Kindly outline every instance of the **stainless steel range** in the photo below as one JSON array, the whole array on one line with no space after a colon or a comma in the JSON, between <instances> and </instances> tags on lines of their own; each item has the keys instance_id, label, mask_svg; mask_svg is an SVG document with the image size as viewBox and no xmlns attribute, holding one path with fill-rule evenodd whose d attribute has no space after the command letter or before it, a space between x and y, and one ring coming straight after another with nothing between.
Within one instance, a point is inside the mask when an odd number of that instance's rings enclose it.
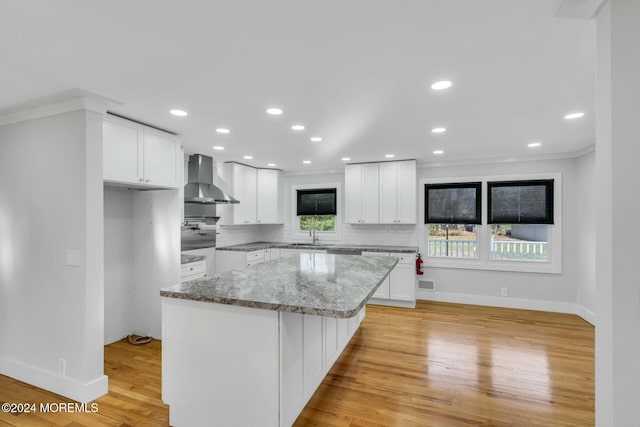
<instances>
[{"instance_id":1,"label":"stainless steel range","mask_svg":"<svg viewBox=\"0 0 640 427\"><path fill-rule=\"evenodd\" d=\"M184 188L185 203L184 208L184 223L181 230L181 251L214 247L216 246L216 225L220 217L216 213L216 205L221 204L240 203L236 199L230 196L213 184L213 159L208 156L196 154L189 157L188 168L188 182Z\"/></svg>"}]
</instances>

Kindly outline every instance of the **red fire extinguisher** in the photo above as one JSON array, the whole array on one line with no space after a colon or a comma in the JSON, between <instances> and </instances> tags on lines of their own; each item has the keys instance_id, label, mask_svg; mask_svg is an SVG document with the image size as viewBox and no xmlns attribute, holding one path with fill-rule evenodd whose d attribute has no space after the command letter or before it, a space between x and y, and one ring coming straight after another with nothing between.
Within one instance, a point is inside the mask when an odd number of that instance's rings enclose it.
<instances>
[{"instance_id":1,"label":"red fire extinguisher","mask_svg":"<svg viewBox=\"0 0 640 427\"><path fill-rule=\"evenodd\" d=\"M421 271L421 263L422 265L424 261L422 260L421 255L420 253L417 254L416 265L416 273L417 275L421 275L425 274Z\"/></svg>"}]
</instances>

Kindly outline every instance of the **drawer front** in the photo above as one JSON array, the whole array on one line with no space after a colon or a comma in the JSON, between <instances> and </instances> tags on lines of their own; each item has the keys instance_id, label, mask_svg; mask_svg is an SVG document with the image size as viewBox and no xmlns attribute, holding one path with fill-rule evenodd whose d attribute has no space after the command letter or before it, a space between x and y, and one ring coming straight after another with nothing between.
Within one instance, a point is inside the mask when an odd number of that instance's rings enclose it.
<instances>
[{"instance_id":1,"label":"drawer front","mask_svg":"<svg viewBox=\"0 0 640 427\"><path fill-rule=\"evenodd\" d=\"M205 273L205 262L195 262L193 263L189 263L181 265L181 277L203 274Z\"/></svg>"},{"instance_id":2,"label":"drawer front","mask_svg":"<svg viewBox=\"0 0 640 427\"><path fill-rule=\"evenodd\" d=\"M264 250L257 250L259 251L248 252L246 255L246 262L250 262L258 260L263 260L264 258Z\"/></svg>"}]
</instances>

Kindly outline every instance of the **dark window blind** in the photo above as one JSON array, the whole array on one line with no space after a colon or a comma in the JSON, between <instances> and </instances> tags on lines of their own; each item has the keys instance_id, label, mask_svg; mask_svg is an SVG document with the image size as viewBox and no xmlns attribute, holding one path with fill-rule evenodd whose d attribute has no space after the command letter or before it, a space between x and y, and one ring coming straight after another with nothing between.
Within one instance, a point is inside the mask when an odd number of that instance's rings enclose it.
<instances>
[{"instance_id":1,"label":"dark window blind","mask_svg":"<svg viewBox=\"0 0 640 427\"><path fill-rule=\"evenodd\" d=\"M432 184L425 184L425 223L448 224L481 224L481 182L472 182L470 183Z\"/></svg>"},{"instance_id":2,"label":"dark window blind","mask_svg":"<svg viewBox=\"0 0 640 427\"><path fill-rule=\"evenodd\" d=\"M297 216L306 215L336 215L336 188L331 188L327 189L297 190Z\"/></svg>"},{"instance_id":3,"label":"dark window blind","mask_svg":"<svg viewBox=\"0 0 640 427\"><path fill-rule=\"evenodd\" d=\"M554 224L553 216L554 180L530 180L528 181L514 181L488 182L488 224Z\"/></svg>"}]
</instances>

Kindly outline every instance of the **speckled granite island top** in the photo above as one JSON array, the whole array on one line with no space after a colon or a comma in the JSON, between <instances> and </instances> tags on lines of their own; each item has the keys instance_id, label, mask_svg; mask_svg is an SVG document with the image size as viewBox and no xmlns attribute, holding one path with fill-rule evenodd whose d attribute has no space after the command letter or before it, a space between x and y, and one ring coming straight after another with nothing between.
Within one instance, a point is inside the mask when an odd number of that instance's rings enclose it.
<instances>
[{"instance_id":1,"label":"speckled granite island top","mask_svg":"<svg viewBox=\"0 0 640 427\"><path fill-rule=\"evenodd\" d=\"M249 243L216 248L216 250L224 250L249 252L257 250L272 248L287 249L292 249L335 250L358 250L372 252L380 252L409 253L418 252L418 248L409 246L394 246L372 245L350 245L323 243L308 244L300 243L256 242Z\"/></svg>"},{"instance_id":2,"label":"speckled granite island top","mask_svg":"<svg viewBox=\"0 0 640 427\"><path fill-rule=\"evenodd\" d=\"M398 262L396 257L365 257L354 255L336 255L304 253L296 257L286 258L240 270L235 270L212 276L208 279L196 280L161 289L160 296L165 297L242 306L264 309L346 318L356 315Z\"/></svg>"}]
</instances>

